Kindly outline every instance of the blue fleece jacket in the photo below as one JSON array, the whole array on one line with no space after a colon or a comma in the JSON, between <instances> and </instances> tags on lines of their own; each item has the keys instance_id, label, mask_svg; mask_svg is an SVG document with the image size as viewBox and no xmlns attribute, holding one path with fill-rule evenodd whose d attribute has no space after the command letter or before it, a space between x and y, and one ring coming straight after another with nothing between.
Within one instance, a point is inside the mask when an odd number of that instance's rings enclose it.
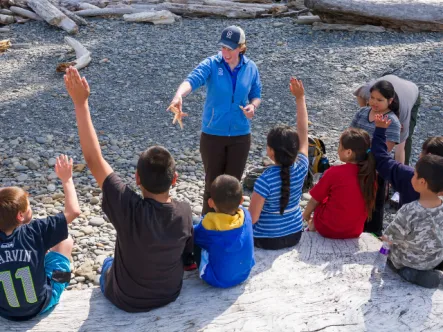
<instances>
[{"instance_id":1,"label":"blue fleece jacket","mask_svg":"<svg viewBox=\"0 0 443 332\"><path fill-rule=\"evenodd\" d=\"M208 58L201 62L189 75L186 79L190 84L193 91L206 84L207 94L203 112L202 123L202 132L212 135L223 136L236 136L245 135L250 133L250 122L243 113L239 106L246 106L251 100L261 97L261 85L259 73L257 67L253 61L242 55L242 64L237 75L236 85L234 90L231 74L224 64L221 53Z\"/></svg>"},{"instance_id":2,"label":"blue fleece jacket","mask_svg":"<svg viewBox=\"0 0 443 332\"><path fill-rule=\"evenodd\" d=\"M400 206L419 199L419 194L413 188L411 180L414 175L414 168L400 163L393 159L388 152L386 141L386 129L377 127L375 130L372 141L372 146L371 150L375 156L376 162L376 167L379 174L382 178L391 183L395 191L399 192L400 200L399 202Z\"/></svg>"},{"instance_id":3,"label":"blue fleece jacket","mask_svg":"<svg viewBox=\"0 0 443 332\"><path fill-rule=\"evenodd\" d=\"M209 284L215 287L226 288L234 286L241 283L247 279L253 266L255 265L253 236L251 216L248 211L243 208L245 219L241 227L225 231L208 230L204 228L201 222L194 227L194 242L202 248L200 268L200 277Z\"/></svg>"}]
</instances>

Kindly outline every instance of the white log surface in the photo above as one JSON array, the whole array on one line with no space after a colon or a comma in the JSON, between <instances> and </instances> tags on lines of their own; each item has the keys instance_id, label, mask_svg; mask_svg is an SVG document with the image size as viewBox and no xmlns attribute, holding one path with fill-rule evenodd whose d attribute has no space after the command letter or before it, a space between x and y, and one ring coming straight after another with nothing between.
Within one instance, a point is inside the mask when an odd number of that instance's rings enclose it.
<instances>
[{"instance_id":1,"label":"white log surface","mask_svg":"<svg viewBox=\"0 0 443 332\"><path fill-rule=\"evenodd\" d=\"M0 14L0 24L10 24L15 22L15 20L13 16Z\"/></svg>"},{"instance_id":2,"label":"white log surface","mask_svg":"<svg viewBox=\"0 0 443 332\"><path fill-rule=\"evenodd\" d=\"M38 16L38 15L31 11L20 7L12 6L11 5L10 9L12 12L18 15L28 18L36 20L42 20L42 18Z\"/></svg>"},{"instance_id":3,"label":"white log surface","mask_svg":"<svg viewBox=\"0 0 443 332\"><path fill-rule=\"evenodd\" d=\"M155 24L169 24L174 23L177 16L169 11L165 10L160 11L156 11L144 12L132 14L127 14L123 16L124 20L128 22L149 22Z\"/></svg>"},{"instance_id":4,"label":"white log surface","mask_svg":"<svg viewBox=\"0 0 443 332\"><path fill-rule=\"evenodd\" d=\"M294 332L301 331L349 332L370 331L443 331L443 289L431 290L409 284L389 270L382 286L370 278L371 267L381 243L369 234L363 234L359 239L347 240L329 240L321 237L316 233L308 232L303 234L300 244L292 249L274 251L256 250L255 254L256 264L249 279L241 285L227 289L217 289L207 285L199 279L197 272L186 272L181 294L175 302L147 313L131 314L119 310L108 302L97 288L81 291L67 291L63 293L60 303L51 314L26 322L12 322L0 319L1 331L36 331L40 332L63 331L125 332L142 331L168 332L175 331L287 331Z\"/></svg>"},{"instance_id":5,"label":"white log surface","mask_svg":"<svg viewBox=\"0 0 443 332\"><path fill-rule=\"evenodd\" d=\"M370 32L377 33L386 32L385 28L381 26L365 25L340 24L331 24L320 22L314 22L313 25L312 30L316 31L320 30L327 31L333 30L340 31L351 31Z\"/></svg>"},{"instance_id":6,"label":"white log surface","mask_svg":"<svg viewBox=\"0 0 443 332\"><path fill-rule=\"evenodd\" d=\"M442 0L367 0L363 1L347 0L305 0L305 5L309 8L313 10L315 14L320 15L325 22L330 23L349 23L381 25L397 29L416 31L443 31L443 4Z\"/></svg>"},{"instance_id":7,"label":"white log surface","mask_svg":"<svg viewBox=\"0 0 443 332\"><path fill-rule=\"evenodd\" d=\"M28 6L33 9L36 14L43 18L46 22L50 24L58 27L68 32L69 33L74 34L78 32L78 28L77 24L68 17L56 7L47 0L28 0Z\"/></svg>"}]
</instances>

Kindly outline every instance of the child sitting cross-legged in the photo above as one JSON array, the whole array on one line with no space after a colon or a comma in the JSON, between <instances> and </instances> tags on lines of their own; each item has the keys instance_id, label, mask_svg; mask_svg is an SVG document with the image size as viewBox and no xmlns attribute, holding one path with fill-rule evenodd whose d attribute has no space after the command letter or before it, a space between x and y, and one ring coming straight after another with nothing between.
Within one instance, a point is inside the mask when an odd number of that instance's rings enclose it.
<instances>
[{"instance_id":1,"label":"child sitting cross-legged","mask_svg":"<svg viewBox=\"0 0 443 332\"><path fill-rule=\"evenodd\" d=\"M200 277L209 284L215 287L227 288L241 283L247 279L254 264L254 253L251 216L248 211L240 206L243 201L241 184L235 177L228 175L220 175L213 182L210 189L211 197L208 201L209 207L217 211L207 213L199 224L194 227L194 249L195 259L199 268Z\"/></svg>"},{"instance_id":2,"label":"child sitting cross-legged","mask_svg":"<svg viewBox=\"0 0 443 332\"><path fill-rule=\"evenodd\" d=\"M10 320L27 320L53 309L57 304L64 289L68 286L71 276L69 260L73 246L73 240L68 235L68 224L80 215L80 209L72 177L73 160L63 155L56 159L55 171L62 184L65 196L65 205L63 213L41 219L32 219L32 211L27 193L22 189L17 187L8 187L0 188L0 316Z\"/></svg>"},{"instance_id":3,"label":"child sitting cross-legged","mask_svg":"<svg viewBox=\"0 0 443 332\"><path fill-rule=\"evenodd\" d=\"M376 193L376 169L375 160L370 148L371 143L369 134L361 129L350 128L344 131L340 138L338 153L340 160L346 164L333 166L326 171L318 183L310 191L311 198L304 211L303 218L309 223L309 230L315 230L323 236L329 238L342 239L359 237L363 231L366 220L374 208ZM311 220L311 212L315 213Z\"/></svg>"},{"instance_id":4,"label":"child sitting cross-legged","mask_svg":"<svg viewBox=\"0 0 443 332\"><path fill-rule=\"evenodd\" d=\"M416 165L414 175L411 181L413 188L420 196L419 200L403 205L399 210L393 222L390 223L384 233L383 239L392 241L389 258L391 263L401 277L407 281L428 288L437 288L440 282L440 273L434 270L443 260L443 202L438 196L443 190L443 157L431 154L421 157Z\"/></svg>"}]
</instances>

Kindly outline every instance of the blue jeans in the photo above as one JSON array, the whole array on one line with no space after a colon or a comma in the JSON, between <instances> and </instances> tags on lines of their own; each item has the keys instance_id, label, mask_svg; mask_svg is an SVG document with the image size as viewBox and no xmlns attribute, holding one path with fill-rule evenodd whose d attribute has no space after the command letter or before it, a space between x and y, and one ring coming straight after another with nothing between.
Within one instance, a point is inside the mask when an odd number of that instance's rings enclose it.
<instances>
[{"instance_id":1,"label":"blue jeans","mask_svg":"<svg viewBox=\"0 0 443 332\"><path fill-rule=\"evenodd\" d=\"M112 265L115 258L109 257L104 260L101 273L100 280L100 288L103 294L105 294L105 289L106 275L108 271Z\"/></svg>"},{"instance_id":2,"label":"blue jeans","mask_svg":"<svg viewBox=\"0 0 443 332\"><path fill-rule=\"evenodd\" d=\"M52 274L54 270L65 272L70 272L70 262L68 258L58 252L54 252L50 251L45 257L45 272L50 281L52 289L52 296L50 301L46 307L42 310L41 314L42 314L52 309L59 303L60 297L64 290L65 290L69 283L63 283L57 282L52 279Z\"/></svg>"}]
</instances>

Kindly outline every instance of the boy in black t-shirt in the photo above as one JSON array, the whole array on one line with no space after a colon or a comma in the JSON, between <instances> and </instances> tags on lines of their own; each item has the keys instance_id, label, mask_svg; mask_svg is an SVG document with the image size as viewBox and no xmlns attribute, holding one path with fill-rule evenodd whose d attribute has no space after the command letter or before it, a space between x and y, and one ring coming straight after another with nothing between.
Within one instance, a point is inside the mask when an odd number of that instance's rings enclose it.
<instances>
[{"instance_id":1,"label":"boy in black t-shirt","mask_svg":"<svg viewBox=\"0 0 443 332\"><path fill-rule=\"evenodd\" d=\"M136 183L144 196L142 197L128 187L103 158L97 136L92 123L88 103L90 91L86 78L81 78L76 69L69 67L64 78L67 90L73 100L82 150L89 169L103 192L102 208L117 231L117 237L114 258L109 258L104 261L100 282L102 291L109 300L120 309L130 312L148 311L175 301L181 290L184 270L182 257L192 253L193 247L192 236L193 232L192 221L192 213L189 204L171 200L169 196L169 188L176 183L175 162L169 151L162 147L156 146L149 148L140 155L135 175Z\"/></svg>"},{"instance_id":2,"label":"boy in black t-shirt","mask_svg":"<svg viewBox=\"0 0 443 332\"><path fill-rule=\"evenodd\" d=\"M70 280L70 258L74 240L68 237L68 224L81 214L72 177L72 160L63 155L56 160L55 171L62 183L65 195L65 207L64 212L44 219L32 219L32 212L28 198L28 194L22 189L17 187L6 187L0 189L0 316L12 320L26 320L52 309L59 301L60 297Z\"/></svg>"}]
</instances>

